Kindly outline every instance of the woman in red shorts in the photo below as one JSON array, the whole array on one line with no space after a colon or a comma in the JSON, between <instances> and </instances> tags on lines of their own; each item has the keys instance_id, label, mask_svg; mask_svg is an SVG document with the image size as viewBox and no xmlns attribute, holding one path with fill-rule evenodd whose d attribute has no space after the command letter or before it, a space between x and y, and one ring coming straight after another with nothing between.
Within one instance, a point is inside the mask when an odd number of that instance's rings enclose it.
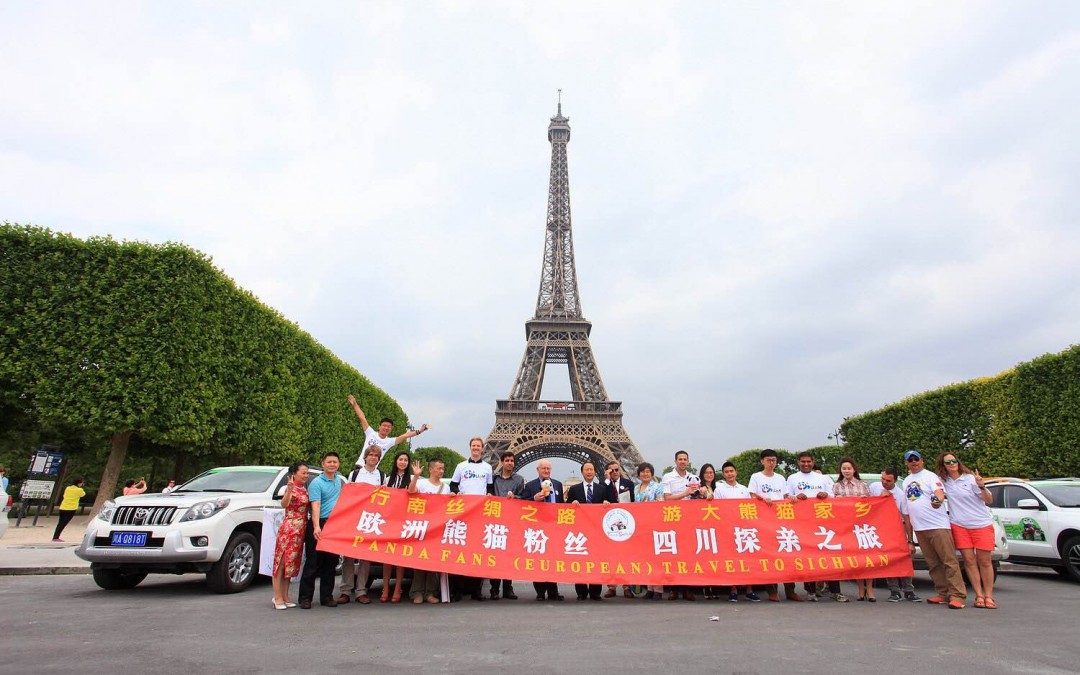
<instances>
[{"instance_id":1,"label":"woman in red shorts","mask_svg":"<svg viewBox=\"0 0 1080 675\"><path fill-rule=\"evenodd\" d=\"M990 555L994 549L994 533L991 513L988 507L992 500L991 493L985 488L983 480L977 471L973 472L961 463L956 454L945 452L937 460L936 472L943 480L952 532L956 547L962 554L966 573L976 596L974 607L996 609L993 593L994 572Z\"/></svg>"}]
</instances>

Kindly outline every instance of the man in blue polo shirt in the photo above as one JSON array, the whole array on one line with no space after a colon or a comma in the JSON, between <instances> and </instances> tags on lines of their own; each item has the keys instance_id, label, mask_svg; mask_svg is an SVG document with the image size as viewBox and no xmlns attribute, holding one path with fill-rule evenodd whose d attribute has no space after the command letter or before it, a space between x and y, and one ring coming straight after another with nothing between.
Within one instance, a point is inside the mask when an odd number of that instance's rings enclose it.
<instances>
[{"instance_id":1,"label":"man in blue polo shirt","mask_svg":"<svg viewBox=\"0 0 1080 675\"><path fill-rule=\"evenodd\" d=\"M334 452L327 452L321 458L322 473L313 479L308 487L311 512L311 520L305 534L305 561L299 589L299 604L302 609L311 609L316 576L319 580L320 592L320 602L323 606L332 607L338 606L333 596L335 580L335 572L338 555L315 550L321 535L321 531L336 504L345 480L337 473L340 463L339 455Z\"/></svg>"}]
</instances>

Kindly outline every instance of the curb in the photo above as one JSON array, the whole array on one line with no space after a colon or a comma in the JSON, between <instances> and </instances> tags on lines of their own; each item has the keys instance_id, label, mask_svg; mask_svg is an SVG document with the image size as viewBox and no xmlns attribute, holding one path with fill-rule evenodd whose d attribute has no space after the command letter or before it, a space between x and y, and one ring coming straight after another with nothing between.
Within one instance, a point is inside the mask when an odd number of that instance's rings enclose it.
<instances>
[{"instance_id":1,"label":"curb","mask_svg":"<svg viewBox=\"0 0 1080 675\"><path fill-rule=\"evenodd\" d=\"M74 566L43 566L41 567L0 567L0 576L45 575L82 575L91 574L91 569L88 567Z\"/></svg>"}]
</instances>

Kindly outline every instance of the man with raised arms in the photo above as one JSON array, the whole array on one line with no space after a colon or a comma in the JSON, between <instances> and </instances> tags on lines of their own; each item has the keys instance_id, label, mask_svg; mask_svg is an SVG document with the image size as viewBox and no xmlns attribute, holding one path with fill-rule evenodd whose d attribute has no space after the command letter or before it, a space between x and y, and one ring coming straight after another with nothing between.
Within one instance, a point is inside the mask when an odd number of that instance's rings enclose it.
<instances>
[{"instance_id":1,"label":"man with raised arms","mask_svg":"<svg viewBox=\"0 0 1080 675\"><path fill-rule=\"evenodd\" d=\"M352 405L365 433L364 447L376 446L380 448L382 456L389 449L396 445L419 435L428 429L428 425L424 424L417 430L410 430L396 437L389 436L393 429L393 420L385 416L380 422L377 431L372 428L354 396L350 394L347 401ZM355 464L359 467L363 462L363 452Z\"/></svg>"}]
</instances>

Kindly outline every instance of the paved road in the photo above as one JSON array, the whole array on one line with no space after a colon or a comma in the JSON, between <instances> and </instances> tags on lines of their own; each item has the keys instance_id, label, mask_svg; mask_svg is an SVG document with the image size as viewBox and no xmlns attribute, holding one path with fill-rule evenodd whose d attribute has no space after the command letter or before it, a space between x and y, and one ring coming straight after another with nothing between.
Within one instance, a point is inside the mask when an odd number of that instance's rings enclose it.
<instances>
[{"instance_id":1,"label":"paved road","mask_svg":"<svg viewBox=\"0 0 1080 675\"><path fill-rule=\"evenodd\" d=\"M0 654L5 672L85 674L153 670L159 673L328 672L347 669L378 673L457 672L534 672L542 663L548 673L578 673L590 668L617 673L616 662L634 670L734 673L1013 673L1076 673L1080 656L1076 617L1080 615L1080 586L1049 571L1018 569L1001 574L997 594L1000 610L949 610L920 603L759 603L631 601L536 603L528 583L517 584L521 600L435 606L379 605L274 611L269 583L262 583L240 595L209 595L199 576L154 576L132 591L100 591L88 576L0 576ZM925 597L931 594L926 573L919 573L917 589Z\"/></svg>"}]
</instances>

